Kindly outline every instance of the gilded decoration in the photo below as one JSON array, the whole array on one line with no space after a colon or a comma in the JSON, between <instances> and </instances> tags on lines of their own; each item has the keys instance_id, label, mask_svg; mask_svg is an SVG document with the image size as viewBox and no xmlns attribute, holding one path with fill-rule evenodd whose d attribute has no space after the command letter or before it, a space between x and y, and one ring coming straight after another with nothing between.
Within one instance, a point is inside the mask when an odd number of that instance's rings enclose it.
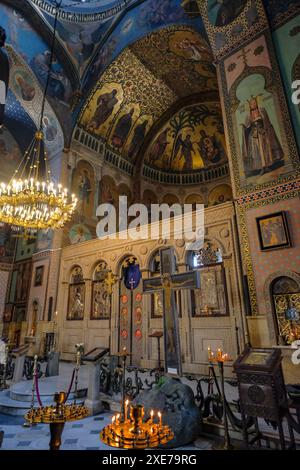
<instances>
[{"instance_id":1,"label":"gilded decoration","mask_svg":"<svg viewBox=\"0 0 300 470\"><path fill-rule=\"evenodd\" d=\"M138 145L151 126L154 119L158 118L177 98L169 87L161 80L153 75L128 48L118 58L107 70L101 78L83 110L79 120L81 126L91 133L102 137L110 142L120 152L127 150L134 144ZM132 157L136 154L136 149L132 150ZM116 134L116 128L119 124L119 128ZM122 126L119 122L123 118Z\"/></svg>"},{"instance_id":2,"label":"gilded decoration","mask_svg":"<svg viewBox=\"0 0 300 470\"><path fill-rule=\"evenodd\" d=\"M264 8L260 0L225 0L221 3L214 0L197 0L206 29L212 49L217 60L219 60L243 42L268 26L268 22Z\"/></svg>"},{"instance_id":3,"label":"gilded decoration","mask_svg":"<svg viewBox=\"0 0 300 470\"><path fill-rule=\"evenodd\" d=\"M145 37L129 48L134 52L134 53L148 69L152 71L161 79L166 82L179 98L206 91L218 90L218 86L216 76L216 71L213 61L212 53L208 42L197 32L183 26L166 28Z\"/></svg>"},{"instance_id":4,"label":"gilded decoration","mask_svg":"<svg viewBox=\"0 0 300 470\"><path fill-rule=\"evenodd\" d=\"M164 113L173 104L179 99L201 92L218 90L215 68L209 44L201 35L188 27L182 26L173 26L161 30L147 36L125 50L105 71L82 111L79 120L79 125L91 134L104 138L113 150L128 160L134 162L145 138L152 126Z\"/></svg>"}]
</instances>

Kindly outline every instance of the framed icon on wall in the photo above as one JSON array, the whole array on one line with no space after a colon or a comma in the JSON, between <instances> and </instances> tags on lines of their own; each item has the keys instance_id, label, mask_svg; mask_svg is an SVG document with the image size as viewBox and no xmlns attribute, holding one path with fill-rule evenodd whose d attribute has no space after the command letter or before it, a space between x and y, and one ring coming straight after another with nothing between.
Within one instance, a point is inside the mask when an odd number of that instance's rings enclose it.
<instances>
[{"instance_id":1,"label":"framed icon on wall","mask_svg":"<svg viewBox=\"0 0 300 470\"><path fill-rule=\"evenodd\" d=\"M291 246L291 243L286 214L284 211L279 212L257 218L258 233L259 237L260 247L262 251L273 250L281 248L286 248Z\"/></svg>"}]
</instances>

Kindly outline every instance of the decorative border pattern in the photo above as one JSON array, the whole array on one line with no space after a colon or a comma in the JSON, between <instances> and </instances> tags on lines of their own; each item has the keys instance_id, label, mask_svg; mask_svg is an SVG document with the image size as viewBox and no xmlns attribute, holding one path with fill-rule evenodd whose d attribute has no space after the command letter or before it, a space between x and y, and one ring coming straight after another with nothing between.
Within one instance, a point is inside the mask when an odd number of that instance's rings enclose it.
<instances>
[{"instance_id":1,"label":"decorative border pattern","mask_svg":"<svg viewBox=\"0 0 300 470\"><path fill-rule=\"evenodd\" d=\"M82 23L97 22L106 20L112 17L128 8L128 1L123 0L119 2L116 6L104 11L100 12L88 13L80 12L76 13L73 11L63 9L63 8L59 10L58 14L58 18L65 21L69 21L75 23ZM53 16L55 15L57 7L46 0L30 0L32 3L45 12ZM70 4L69 7L73 7Z\"/></svg>"},{"instance_id":2,"label":"decorative border pattern","mask_svg":"<svg viewBox=\"0 0 300 470\"><path fill-rule=\"evenodd\" d=\"M279 186L276 196L271 197L272 191L270 190L266 199L260 200L253 200L244 205L238 203L236 206L238 217L238 225L239 225L242 243L242 254L243 264L247 271L249 292L252 315L254 316L258 315L257 299L255 277L252 262L246 217L247 211L250 209L271 205L280 201L292 199L300 196L300 180L295 182L294 189L288 189L288 185ZM290 192L282 193L281 187ZM267 192L261 194L267 194Z\"/></svg>"},{"instance_id":3,"label":"decorative border pattern","mask_svg":"<svg viewBox=\"0 0 300 470\"><path fill-rule=\"evenodd\" d=\"M291 20L300 13L300 4L296 5L293 5L288 8L287 11L284 12L275 17L274 21L271 23L271 27L273 31L277 29L285 24Z\"/></svg>"},{"instance_id":4,"label":"decorative border pattern","mask_svg":"<svg viewBox=\"0 0 300 470\"><path fill-rule=\"evenodd\" d=\"M236 201L239 206L244 205L248 206L254 204L256 207L263 204L264 199L277 197L282 198L285 193L293 193L296 197L300 192L300 178L299 180L287 182L283 184L261 191L246 195L243 196L236 200ZM258 202L261 201L261 204Z\"/></svg>"}]
</instances>

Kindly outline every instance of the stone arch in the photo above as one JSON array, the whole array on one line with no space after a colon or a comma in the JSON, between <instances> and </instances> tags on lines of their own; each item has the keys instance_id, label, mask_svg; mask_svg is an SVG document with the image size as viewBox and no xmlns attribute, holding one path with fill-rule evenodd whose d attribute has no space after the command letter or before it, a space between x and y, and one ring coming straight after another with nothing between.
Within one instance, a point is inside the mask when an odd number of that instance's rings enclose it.
<instances>
[{"instance_id":1,"label":"stone arch","mask_svg":"<svg viewBox=\"0 0 300 470\"><path fill-rule=\"evenodd\" d=\"M160 250L160 248L167 248L171 246L167 244L166 245L162 244L164 245L158 246L157 245L152 249L150 250L145 260L145 267L150 273L150 268L153 258L156 253L156 252ZM176 248L173 246L176 259L176 264L180 263L179 262L180 257L178 252Z\"/></svg>"},{"instance_id":2,"label":"stone arch","mask_svg":"<svg viewBox=\"0 0 300 470\"><path fill-rule=\"evenodd\" d=\"M266 307L267 322L269 330L270 341L274 344L278 344L277 326L276 322L272 296L272 287L276 281L280 278L286 277L291 279L296 282L299 287L300 292L300 274L293 271L276 271L269 276L266 280L264 286L264 299Z\"/></svg>"},{"instance_id":3,"label":"stone arch","mask_svg":"<svg viewBox=\"0 0 300 470\"><path fill-rule=\"evenodd\" d=\"M93 262L91 267L90 270L90 278L93 282L95 279L95 274L97 266L101 263L104 263L105 267L106 265L105 269L109 269L108 264L108 262L102 257L98 259L96 260L98 261Z\"/></svg>"},{"instance_id":4,"label":"stone arch","mask_svg":"<svg viewBox=\"0 0 300 470\"><path fill-rule=\"evenodd\" d=\"M123 261L127 258L129 257L133 257L136 258L139 265L142 270L142 261L138 255L132 253L128 250L129 251L125 253L127 254L122 254L116 261L115 270L115 274L118 276L120 276L122 265Z\"/></svg>"}]
</instances>

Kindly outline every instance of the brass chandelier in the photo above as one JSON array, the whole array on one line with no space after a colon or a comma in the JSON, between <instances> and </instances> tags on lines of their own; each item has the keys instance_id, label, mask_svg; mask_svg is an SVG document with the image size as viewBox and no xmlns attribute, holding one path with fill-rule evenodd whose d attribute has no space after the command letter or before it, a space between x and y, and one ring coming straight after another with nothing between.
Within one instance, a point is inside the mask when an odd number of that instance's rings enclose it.
<instances>
[{"instance_id":1,"label":"brass chandelier","mask_svg":"<svg viewBox=\"0 0 300 470\"><path fill-rule=\"evenodd\" d=\"M22 230L27 234L40 229L51 229L62 228L68 220L70 220L76 208L77 203L77 199L74 194L70 195L67 189L63 188L61 184L57 184L52 180L50 167L48 161L48 157L45 145L43 131L43 119L46 97L52 69L57 21L58 12L59 8L57 8L55 18L54 28L47 79L43 96L39 130L35 132L34 138L25 152L22 160L8 183L0 183L0 222L9 224L13 229Z\"/></svg>"}]
</instances>

